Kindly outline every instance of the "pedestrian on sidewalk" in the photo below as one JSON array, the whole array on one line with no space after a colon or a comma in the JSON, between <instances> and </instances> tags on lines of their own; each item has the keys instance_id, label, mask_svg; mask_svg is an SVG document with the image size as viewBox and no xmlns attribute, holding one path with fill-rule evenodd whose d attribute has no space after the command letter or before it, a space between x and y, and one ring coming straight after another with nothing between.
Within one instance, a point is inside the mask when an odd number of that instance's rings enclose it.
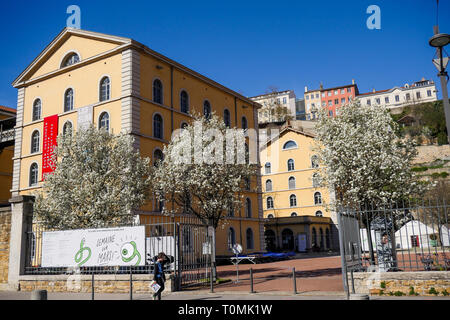
<instances>
[{"instance_id":1,"label":"pedestrian on sidewalk","mask_svg":"<svg viewBox=\"0 0 450 320\"><path fill-rule=\"evenodd\" d=\"M164 264L167 259L167 258L164 252L160 252L157 257L157 260L155 264L154 271L154 278L153 280L160 286L159 290L155 293L153 295L154 300L161 300L161 294L162 292L165 288L164 284L166 280L165 274L164 271Z\"/></svg>"}]
</instances>

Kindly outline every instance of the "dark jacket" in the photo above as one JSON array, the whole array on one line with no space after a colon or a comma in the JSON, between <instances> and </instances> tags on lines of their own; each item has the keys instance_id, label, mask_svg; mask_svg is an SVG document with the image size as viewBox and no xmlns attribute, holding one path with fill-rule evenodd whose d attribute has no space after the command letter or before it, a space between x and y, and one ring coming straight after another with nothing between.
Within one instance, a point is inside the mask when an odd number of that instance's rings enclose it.
<instances>
[{"instance_id":1,"label":"dark jacket","mask_svg":"<svg viewBox=\"0 0 450 320\"><path fill-rule=\"evenodd\" d=\"M154 266L154 279L152 280L156 281L159 278L163 279L165 281L166 279L164 271L164 261L160 263L161 265L161 273L158 266L159 262L157 261ZM160 278L159 276L160 274Z\"/></svg>"}]
</instances>

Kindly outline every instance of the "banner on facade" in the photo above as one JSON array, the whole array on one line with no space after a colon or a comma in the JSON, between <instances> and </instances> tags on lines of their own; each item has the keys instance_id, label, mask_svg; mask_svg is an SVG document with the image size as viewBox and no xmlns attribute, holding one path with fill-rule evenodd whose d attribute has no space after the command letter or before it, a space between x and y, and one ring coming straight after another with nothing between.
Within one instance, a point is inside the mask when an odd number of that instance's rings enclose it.
<instances>
[{"instance_id":1,"label":"banner on facade","mask_svg":"<svg viewBox=\"0 0 450 320\"><path fill-rule=\"evenodd\" d=\"M93 114L93 108L92 104L87 106L83 107L77 109L78 119L77 117L78 130L87 128L92 124Z\"/></svg>"},{"instance_id":2,"label":"banner on facade","mask_svg":"<svg viewBox=\"0 0 450 320\"><path fill-rule=\"evenodd\" d=\"M140 266L145 265L145 226L137 226L135 227L107 228L99 229L85 229L47 232L43 232L42 247L42 267L55 267L120 266Z\"/></svg>"},{"instance_id":3,"label":"banner on facade","mask_svg":"<svg viewBox=\"0 0 450 320\"><path fill-rule=\"evenodd\" d=\"M42 162L42 179L44 180L46 174L53 172L54 166L52 159L53 151L57 143L58 129L58 115L55 115L44 118L43 131L43 139Z\"/></svg>"}]
</instances>

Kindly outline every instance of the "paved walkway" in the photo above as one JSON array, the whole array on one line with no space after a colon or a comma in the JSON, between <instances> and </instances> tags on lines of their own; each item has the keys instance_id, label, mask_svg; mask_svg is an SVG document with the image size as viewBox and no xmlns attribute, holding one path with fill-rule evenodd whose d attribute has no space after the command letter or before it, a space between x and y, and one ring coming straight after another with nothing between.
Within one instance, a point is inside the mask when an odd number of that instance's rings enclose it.
<instances>
[{"instance_id":1,"label":"paved walkway","mask_svg":"<svg viewBox=\"0 0 450 320\"><path fill-rule=\"evenodd\" d=\"M217 267L218 277L224 279L230 279L233 281L215 286L215 291L219 292L226 291L237 291L250 292L250 267L253 271L254 291L259 293L266 292L272 293L279 292L288 292L293 293L294 287L293 278L292 276L294 267L295 269L297 292L339 292L343 292L341 268L341 261L339 255L328 256L318 255L298 255L293 259L275 262L258 264L239 264L238 269L238 275L236 266L232 265L220 266Z\"/></svg>"}]
</instances>

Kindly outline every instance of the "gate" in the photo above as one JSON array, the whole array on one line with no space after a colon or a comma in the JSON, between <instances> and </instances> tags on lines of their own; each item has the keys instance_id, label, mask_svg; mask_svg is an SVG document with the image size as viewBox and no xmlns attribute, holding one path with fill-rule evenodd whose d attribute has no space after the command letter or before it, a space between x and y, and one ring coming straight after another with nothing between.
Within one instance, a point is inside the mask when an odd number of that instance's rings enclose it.
<instances>
[{"instance_id":1,"label":"gate","mask_svg":"<svg viewBox=\"0 0 450 320\"><path fill-rule=\"evenodd\" d=\"M446 202L439 199L430 200L422 200L393 203L384 206L371 204L363 205L360 210L340 210L337 214L338 219L340 250L342 267L343 285L347 295L355 292L353 272L372 272L431 271L450 271L450 223L448 215L449 208ZM349 286L349 275L351 280Z\"/></svg>"},{"instance_id":2,"label":"gate","mask_svg":"<svg viewBox=\"0 0 450 320\"><path fill-rule=\"evenodd\" d=\"M196 223L177 223L177 236L178 254L177 258L179 265L177 277L180 290L205 285L209 285L210 281L211 249L212 237L208 235L208 228L204 224Z\"/></svg>"}]
</instances>

